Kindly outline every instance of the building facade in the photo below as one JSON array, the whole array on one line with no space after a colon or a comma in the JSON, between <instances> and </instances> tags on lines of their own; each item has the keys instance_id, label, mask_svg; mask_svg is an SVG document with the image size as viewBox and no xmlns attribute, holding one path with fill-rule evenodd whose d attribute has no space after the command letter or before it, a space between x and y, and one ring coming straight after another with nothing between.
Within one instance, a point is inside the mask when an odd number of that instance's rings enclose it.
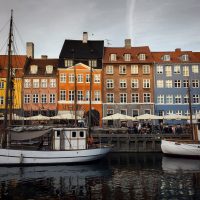
<instances>
[{"instance_id":1,"label":"building facade","mask_svg":"<svg viewBox=\"0 0 200 200\"><path fill-rule=\"evenodd\" d=\"M200 75L199 77L200 69L199 58L194 52L190 51L181 51L181 49L177 49L172 52L153 52L155 63L154 73L155 77L155 114L159 115L174 114L189 115L190 111L189 106L189 101L191 101L192 107L192 113L194 114L200 111Z\"/></svg>"},{"instance_id":2,"label":"building facade","mask_svg":"<svg viewBox=\"0 0 200 200\"><path fill-rule=\"evenodd\" d=\"M103 116L112 115L110 114L120 113L132 116L136 116L147 113L154 113L154 78L153 74L154 70L153 59L148 46L140 47L131 47L131 40L126 38L125 43L125 47L119 48L114 48L106 47L105 50L103 73Z\"/></svg>"}]
</instances>

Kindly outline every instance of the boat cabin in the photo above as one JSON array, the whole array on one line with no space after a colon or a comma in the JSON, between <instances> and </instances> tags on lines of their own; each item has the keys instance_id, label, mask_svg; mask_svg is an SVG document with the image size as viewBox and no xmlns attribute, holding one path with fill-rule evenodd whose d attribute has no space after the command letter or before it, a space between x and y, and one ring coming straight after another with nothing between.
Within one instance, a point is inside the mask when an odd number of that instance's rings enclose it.
<instances>
[{"instance_id":1,"label":"boat cabin","mask_svg":"<svg viewBox=\"0 0 200 200\"><path fill-rule=\"evenodd\" d=\"M54 128L53 131L53 149L56 150L73 150L77 149L78 150L87 148L87 137L88 129L86 128Z\"/></svg>"}]
</instances>

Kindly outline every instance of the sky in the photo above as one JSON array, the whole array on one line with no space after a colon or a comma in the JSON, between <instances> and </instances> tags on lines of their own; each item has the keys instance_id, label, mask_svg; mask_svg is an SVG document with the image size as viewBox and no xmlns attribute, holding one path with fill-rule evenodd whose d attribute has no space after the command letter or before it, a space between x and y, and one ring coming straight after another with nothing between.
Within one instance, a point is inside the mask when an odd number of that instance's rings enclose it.
<instances>
[{"instance_id":1,"label":"sky","mask_svg":"<svg viewBox=\"0 0 200 200\"><path fill-rule=\"evenodd\" d=\"M35 57L38 58L42 55L48 55L49 58L58 58L65 39L69 39L82 40L82 32L88 32L89 40L105 40L105 46L116 47L124 47L124 40L129 38L132 42L132 46L149 46L152 51L172 51L177 48L181 48L183 50L200 51L200 0L0 0L0 54L6 54L6 41L9 29L9 22L11 9L15 10L13 14L14 24L14 36L16 43L17 54L26 54L26 42L33 42L35 47Z\"/></svg>"}]
</instances>

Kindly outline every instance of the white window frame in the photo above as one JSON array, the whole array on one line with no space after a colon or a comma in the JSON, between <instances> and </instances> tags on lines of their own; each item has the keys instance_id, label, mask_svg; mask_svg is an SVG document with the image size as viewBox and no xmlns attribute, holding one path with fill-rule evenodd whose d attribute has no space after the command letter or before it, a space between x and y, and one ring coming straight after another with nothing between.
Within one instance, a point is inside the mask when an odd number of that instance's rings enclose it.
<instances>
[{"instance_id":1,"label":"white window frame","mask_svg":"<svg viewBox=\"0 0 200 200\"><path fill-rule=\"evenodd\" d=\"M131 61L131 54L127 53L125 53L124 56L124 61Z\"/></svg>"},{"instance_id":2,"label":"white window frame","mask_svg":"<svg viewBox=\"0 0 200 200\"><path fill-rule=\"evenodd\" d=\"M172 88L173 87L173 83L172 80L166 80L165 83L165 87L168 88Z\"/></svg>"},{"instance_id":3,"label":"white window frame","mask_svg":"<svg viewBox=\"0 0 200 200\"><path fill-rule=\"evenodd\" d=\"M60 90L60 100L62 101L66 101L66 90Z\"/></svg>"},{"instance_id":4,"label":"white window frame","mask_svg":"<svg viewBox=\"0 0 200 200\"><path fill-rule=\"evenodd\" d=\"M150 65L144 65L142 66L143 70L143 74L150 74Z\"/></svg>"},{"instance_id":5,"label":"white window frame","mask_svg":"<svg viewBox=\"0 0 200 200\"><path fill-rule=\"evenodd\" d=\"M68 76L68 82L70 83L74 83L75 81L75 75L72 73L71 72Z\"/></svg>"},{"instance_id":6,"label":"white window frame","mask_svg":"<svg viewBox=\"0 0 200 200\"><path fill-rule=\"evenodd\" d=\"M157 74L163 74L163 66L162 65L158 65L156 68L157 72Z\"/></svg>"},{"instance_id":7,"label":"white window frame","mask_svg":"<svg viewBox=\"0 0 200 200\"><path fill-rule=\"evenodd\" d=\"M158 88L163 88L164 86L164 81L162 80L157 80L157 85L156 83L157 87Z\"/></svg>"},{"instance_id":8,"label":"white window frame","mask_svg":"<svg viewBox=\"0 0 200 200\"><path fill-rule=\"evenodd\" d=\"M113 65L107 65L106 68L106 74L113 74L114 72L114 70Z\"/></svg>"},{"instance_id":9,"label":"white window frame","mask_svg":"<svg viewBox=\"0 0 200 200\"><path fill-rule=\"evenodd\" d=\"M131 79L131 88L139 88L139 80L137 79Z\"/></svg>"},{"instance_id":10,"label":"white window frame","mask_svg":"<svg viewBox=\"0 0 200 200\"><path fill-rule=\"evenodd\" d=\"M132 93L131 96L131 102L134 103L139 103L139 93Z\"/></svg>"},{"instance_id":11,"label":"white window frame","mask_svg":"<svg viewBox=\"0 0 200 200\"><path fill-rule=\"evenodd\" d=\"M126 65L119 65L119 74L126 74Z\"/></svg>"},{"instance_id":12,"label":"white window frame","mask_svg":"<svg viewBox=\"0 0 200 200\"><path fill-rule=\"evenodd\" d=\"M127 93L120 93L120 103L127 103Z\"/></svg>"},{"instance_id":13,"label":"white window frame","mask_svg":"<svg viewBox=\"0 0 200 200\"><path fill-rule=\"evenodd\" d=\"M60 73L60 83L66 83L66 74L64 73Z\"/></svg>"},{"instance_id":14,"label":"white window frame","mask_svg":"<svg viewBox=\"0 0 200 200\"><path fill-rule=\"evenodd\" d=\"M114 93L107 93L106 96L106 102L109 103L114 103Z\"/></svg>"},{"instance_id":15,"label":"white window frame","mask_svg":"<svg viewBox=\"0 0 200 200\"><path fill-rule=\"evenodd\" d=\"M40 86L39 81L41 80L37 79L33 79L33 88L39 88Z\"/></svg>"},{"instance_id":16,"label":"white window frame","mask_svg":"<svg viewBox=\"0 0 200 200\"><path fill-rule=\"evenodd\" d=\"M107 79L106 82L106 88L109 89L113 89L114 87L114 80L112 79Z\"/></svg>"},{"instance_id":17,"label":"white window frame","mask_svg":"<svg viewBox=\"0 0 200 200\"><path fill-rule=\"evenodd\" d=\"M56 94L49 94L49 103L54 104L56 101Z\"/></svg>"},{"instance_id":18,"label":"white window frame","mask_svg":"<svg viewBox=\"0 0 200 200\"><path fill-rule=\"evenodd\" d=\"M143 88L150 88L150 79L143 79Z\"/></svg>"},{"instance_id":19,"label":"white window frame","mask_svg":"<svg viewBox=\"0 0 200 200\"><path fill-rule=\"evenodd\" d=\"M166 77L168 77L172 76L172 66L165 66L165 73Z\"/></svg>"},{"instance_id":20,"label":"white window frame","mask_svg":"<svg viewBox=\"0 0 200 200\"><path fill-rule=\"evenodd\" d=\"M41 88L47 88L47 87L48 83L47 85L48 81L47 79L41 79Z\"/></svg>"},{"instance_id":21,"label":"white window frame","mask_svg":"<svg viewBox=\"0 0 200 200\"><path fill-rule=\"evenodd\" d=\"M151 103L151 93L143 93L143 102L146 103Z\"/></svg>"},{"instance_id":22,"label":"white window frame","mask_svg":"<svg viewBox=\"0 0 200 200\"><path fill-rule=\"evenodd\" d=\"M138 74L138 65L131 65L131 74Z\"/></svg>"},{"instance_id":23,"label":"white window frame","mask_svg":"<svg viewBox=\"0 0 200 200\"><path fill-rule=\"evenodd\" d=\"M120 79L119 87L122 88L127 88L127 80L125 79Z\"/></svg>"}]
</instances>

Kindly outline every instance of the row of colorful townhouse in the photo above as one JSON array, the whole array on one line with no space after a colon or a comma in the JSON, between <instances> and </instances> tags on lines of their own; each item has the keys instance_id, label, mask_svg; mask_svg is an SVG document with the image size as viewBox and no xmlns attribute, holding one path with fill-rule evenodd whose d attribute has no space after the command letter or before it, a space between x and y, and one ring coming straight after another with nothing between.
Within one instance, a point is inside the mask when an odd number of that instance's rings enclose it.
<instances>
[{"instance_id":1,"label":"row of colorful townhouse","mask_svg":"<svg viewBox=\"0 0 200 200\"><path fill-rule=\"evenodd\" d=\"M27 56L12 56L12 67L14 87L14 93L13 95L14 103L13 107L16 114L27 116L41 114L51 116L62 113L70 112L74 113L76 104L76 109L79 116L87 118L89 110L90 96L90 90L92 87L91 94L92 120L94 125L102 125L102 117L116 113L120 113L132 116L135 116L147 113L161 115L173 113L178 114L189 115L189 100L191 100L193 114L200 112L200 52L182 51L180 48L170 52L151 52L148 46L138 47L132 47L130 39L126 39L124 47L104 47L104 41L88 40L88 35L84 31L82 40L65 40L58 59L53 59L43 56L39 59L34 58L34 43L27 43ZM6 78L7 56L4 55L0 57L0 113L3 113L5 106L5 98Z\"/></svg>"}]
</instances>

